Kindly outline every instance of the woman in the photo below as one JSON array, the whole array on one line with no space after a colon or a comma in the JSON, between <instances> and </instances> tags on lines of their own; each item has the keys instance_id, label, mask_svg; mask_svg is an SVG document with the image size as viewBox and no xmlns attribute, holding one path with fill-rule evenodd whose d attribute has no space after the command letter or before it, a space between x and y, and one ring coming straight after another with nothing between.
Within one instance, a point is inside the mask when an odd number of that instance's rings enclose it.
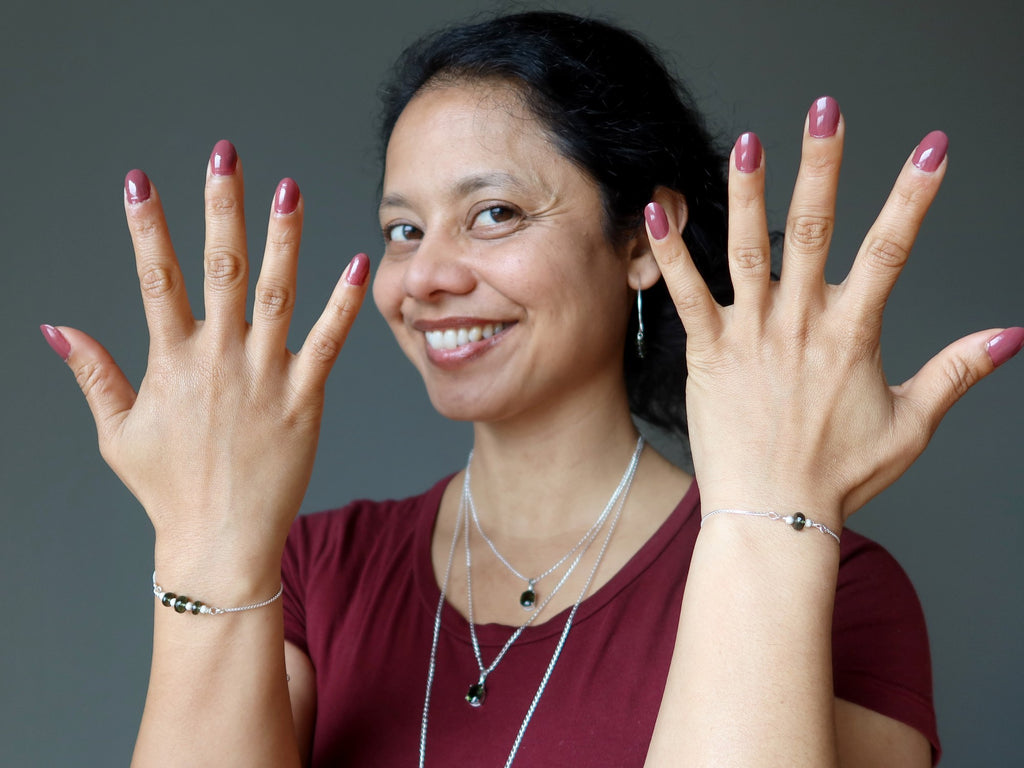
<instances>
[{"instance_id":1,"label":"woman","mask_svg":"<svg viewBox=\"0 0 1024 768\"><path fill-rule=\"evenodd\" d=\"M144 505L156 528L154 664L135 760L148 764L291 765L301 762L393 765L419 754L420 764L756 765L922 765L931 760L926 647L918 608L899 569L877 548L843 528L845 518L909 467L954 399L1022 347L1024 329L993 329L960 339L899 388L885 385L877 348L881 310L945 168L945 136L932 133L915 149L843 286L823 284L844 125L834 101L820 98L809 111L801 169L790 212L781 281L770 283L770 244L764 221L762 149L753 134L743 134L730 157L727 195L712 144L658 62L633 38L610 27L557 14L525 14L443 33L410 52L388 97L381 222L386 244L373 296L442 415L474 422L474 451L466 469L417 498L301 518L289 532L312 468L325 380L366 290L369 260L356 256L298 355L285 350L304 202L293 180L279 184L249 327L240 163L227 141L215 146L207 178L206 319L193 320L154 189L139 171L126 179L126 206L152 339L150 368L137 396L99 344L73 329L46 329L47 338L74 369L97 420L102 454ZM699 486L639 441L630 413L682 430L683 386L679 318L686 330L685 413ZM202 606L170 590L240 613L218 617L177 615ZM904 644L890 660L874 657L899 639ZM283 572L288 601L275 600Z\"/></svg>"}]
</instances>

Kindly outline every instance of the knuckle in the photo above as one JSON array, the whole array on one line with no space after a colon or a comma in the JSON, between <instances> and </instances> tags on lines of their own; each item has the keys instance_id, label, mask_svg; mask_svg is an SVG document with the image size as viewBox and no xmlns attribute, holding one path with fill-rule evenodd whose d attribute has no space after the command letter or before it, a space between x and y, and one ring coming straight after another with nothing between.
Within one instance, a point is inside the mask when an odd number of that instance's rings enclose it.
<instances>
[{"instance_id":1,"label":"knuckle","mask_svg":"<svg viewBox=\"0 0 1024 768\"><path fill-rule=\"evenodd\" d=\"M979 377L976 371L964 360L960 358L953 358L944 368L944 374L955 397L960 398L978 381Z\"/></svg>"},{"instance_id":2,"label":"knuckle","mask_svg":"<svg viewBox=\"0 0 1024 768\"><path fill-rule=\"evenodd\" d=\"M690 316L698 314L702 312L704 308L704 303L701 297L695 292L686 291L674 297L674 301L677 311L680 316Z\"/></svg>"},{"instance_id":3,"label":"knuckle","mask_svg":"<svg viewBox=\"0 0 1024 768\"><path fill-rule=\"evenodd\" d=\"M763 274L770 260L766 249L758 245L752 245L741 244L731 250L731 262L733 267L741 272Z\"/></svg>"},{"instance_id":4,"label":"knuckle","mask_svg":"<svg viewBox=\"0 0 1024 768\"><path fill-rule=\"evenodd\" d=\"M254 312L268 319L278 318L288 313L294 305L295 298L293 292L283 284L261 281L256 288L254 300Z\"/></svg>"},{"instance_id":5,"label":"knuckle","mask_svg":"<svg viewBox=\"0 0 1024 768\"><path fill-rule=\"evenodd\" d=\"M106 380L103 374L103 366L95 361L87 361L78 366L74 372L77 383L87 400L92 401L101 397L106 390Z\"/></svg>"},{"instance_id":6,"label":"knuckle","mask_svg":"<svg viewBox=\"0 0 1024 768\"><path fill-rule=\"evenodd\" d=\"M323 364L329 364L336 359L341 350L341 341L323 332L318 332L310 339L310 353L316 363Z\"/></svg>"},{"instance_id":7,"label":"knuckle","mask_svg":"<svg viewBox=\"0 0 1024 768\"><path fill-rule=\"evenodd\" d=\"M208 197L206 207L208 216L215 218L234 216L239 208L239 202L235 197L222 195Z\"/></svg>"},{"instance_id":8,"label":"knuckle","mask_svg":"<svg viewBox=\"0 0 1024 768\"><path fill-rule=\"evenodd\" d=\"M154 217L140 217L131 219L131 230L136 241L148 241L157 237L161 231L162 227L158 219Z\"/></svg>"},{"instance_id":9,"label":"knuckle","mask_svg":"<svg viewBox=\"0 0 1024 768\"><path fill-rule=\"evenodd\" d=\"M871 265L887 269L900 269L906 264L910 254L909 249L890 237L881 236L873 239L867 247L866 254Z\"/></svg>"},{"instance_id":10,"label":"knuckle","mask_svg":"<svg viewBox=\"0 0 1024 768\"><path fill-rule=\"evenodd\" d=\"M161 265L149 265L140 271L139 275L140 285L144 298L153 299L159 299L173 292L177 286L173 271Z\"/></svg>"},{"instance_id":11,"label":"knuckle","mask_svg":"<svg viewBox=\"0 0 1024 768\"><path fill-rule=\"evenodd\" d=\"M788 224L786 239L787 243L801 250L810 251L820 251L827 248L831 238L833 227L832 219L824 216L800 215L792 218Z\"/></svg>"},{"instance_id":12,"label":"knuckle","mask_svg":"<svg viewBox=\"0 0 1024 768\"><path fill-rule=\"evenodd\" d=\"M245 278L245 265L244 260L240 255L229 249L223 248L214 248L207 251L204 262L205 268L205 275L208 282L215 286L222 287L231 287Z\"/></svg>"}]
</instances>

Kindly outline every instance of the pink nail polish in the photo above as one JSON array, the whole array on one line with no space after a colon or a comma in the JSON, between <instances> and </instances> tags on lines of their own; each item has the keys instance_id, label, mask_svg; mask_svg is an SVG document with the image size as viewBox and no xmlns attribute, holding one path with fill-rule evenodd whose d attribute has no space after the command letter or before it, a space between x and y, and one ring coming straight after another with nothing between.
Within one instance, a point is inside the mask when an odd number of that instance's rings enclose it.
<instances>
[{"instance_id":1,"label":"pink nail polish","mask_svg":"<svg viewBox=\"0 0 1024 768\"><path fill-rule=\"evenodd\" d=\"M994 366L998 367L1019 353L1024 346L1024 327L1013 327L1005 330L988 341L986 345L987 351Z\"/></svg>"},{"instance_id":2,"label":"pink nail polish","mask_svg":"<svg viewBox=\"0 0 1024 768\"><path fill-rule=\"evenodd\" d=\"M946 155L948 147L948 138L943 131L931 131L920 143L915 151L912 161L917 168L926 172L933 172L940 166Z\"/></svg>"},{"instance_id":3,"label":"pink nail polish","mask_svg":"<svg viewBox=\"0 0 1024 768\"><path fill-rule=\"evenodd\" d=\"M810 136L817 138L826 138L834 136L837 130L840 116L840 111L837 101L831 97L825 96L817 99L811 107L808 114L808 131Z\"/></svg>"},{"instance_id":4,"label":"pink nail polish","mask_svg":"<svg viewBox=\"0 0 1024 768\"><path fill-rule=\"evenodd\" d=\"M210 161L211 174L218 176L226 176L233 175L235 171L237 160L237 154L235 148L231 142L227 140L220 140L215 145L211 154Z\"/></svg>"},{"instance_id":5,"label":"pink nail polish","mask_svg":"<svg viewBox=\"0 0 1024 768\"><path fill-rule=\"evenodd\" d=\"M669 234L669 224L666 213L661 205L655 202L651 202L645 208L645 216L651 236L656 240L662 240Z\"/></svg>"},{"instance_id":6,"label":"pink nail polish","mask_svg":"<svg viewBox=\"0 0 1024 768\"><path fill-rule=\"evenodd\" d=\"M50 347L66 362L70 354L71 350L70 344L62 333L56 328L50 325L45 324L40 326L40 329Z\"/></svg>"},{"instance_id":7,"label":"pink nail polish","mask_svg":"<svg viewBox=\"0 0 1024 768\"><path fill-rule=\"evenodd\" d=\"M127 199L130 204L139 204L149 199L151 192L149 180L145 173L138 169L133 169L125 176L125 192Z\"/></svg>"},{"instance_id":8,"label":"pink nail polish","mask_svg":"<svg viewBox=\"0 0 1024 768\"><path fill-rule=\"evenodd\" d=\"M353 286L360 286L364 284L369 272L369 260L366 254L360 253L355 256L350 263L346 277L346 281Z\"/></svg>"},{"instance_id":9,"label":"pink nail polish","mask_svg":"<svg viewBox=\"0 0 1024 768\"><path fill-rule=\"evenodd\" d=\"M735 162L737 170L748 173L758 170L761 164L762 146L760 140L754 132L745 132L739 137L735 145Z\"/></svg>"},{"instance_id":10,"label":"pink nail polish","mask_svg":"<svg viewBox=\"0 0 1024 768\"><path fill-rule=\"evenodd\" d=\"M299 189L297 184L292 178L285 178L279 184L276 191L274 203L274 211L278 214L284 215L293 213L297 207L299 199Z\"/></svg>"}]
</instances>

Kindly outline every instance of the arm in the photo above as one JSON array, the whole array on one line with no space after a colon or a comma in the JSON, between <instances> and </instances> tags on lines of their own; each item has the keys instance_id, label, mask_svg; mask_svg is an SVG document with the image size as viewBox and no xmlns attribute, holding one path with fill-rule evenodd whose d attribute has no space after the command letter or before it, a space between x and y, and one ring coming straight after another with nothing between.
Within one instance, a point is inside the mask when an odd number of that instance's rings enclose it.
<instances>
[{"instance_id":1,"label":"arm","mask_svg":"<svg viewBox=\"0 0 1024 768\"><path fill-rule=\"evenodd\" d=\"M949 406L1004 359L999 347L1021 332L995 329L963 338L932 359L917 375L900 386L888 387L881 369L879 343L882 310L946 168L944 135L930 134L907 162L843 284L825 285L824 266L832 230L843 126L837 118L829 135L804 135L803 157L788 219L783 272L779 282L769 281L769 245L763 201L763 153L755 136L740 137L730 165L729 263L735 289L735 304L721 308L711 298L679 237L681 219L669 220L663 210L680 211L669 192L661 189L648 213L650 241L688 334L687 408L695 470L702 490L702 514L723 508L805 514L839 532L848 516L897 478L922 451ZM690 567L673 661L648 760L648 766L688 765L829 766L839 765L830 653L830 630L839 551L832 539L808 528L798 533L780 522L722 514L703 525Z\"/></svg>"},{"instance_id":2,"label":"arm","mask_svg":"<svg viewBox=\"0 0 1024 768\"><path fill-rule=\"evenodd\" d=\"M322 409L324 383L364 296L368 264L365 256L355 257L299 353L292 355L285 346L294 298L303 203L293 180L279 184L270 218L267 245L255 295L252 325L245 321L248 275L240 166L236 167L233 147L221 141L211 157L206 186L205 319L198 322L192 315L157 193L143 174L135 170L126 179L125 210L134 245L151 341L147 372L137 394L106 351L86 334L67 327L54 331L66 344L63 355L75 373L93 413L104 458L143 505L156 531L155 564L158 582L165 589L217 607L243 606L268 598L278 590L284 542L311 473ZM217 616L179 614L156 603L150 685L133 760L134 765L288 766L300 764L287 684L281 602L257 609ZM311 676L299 672L297 704L308 713Z\"/></svg>"}]
</instances>

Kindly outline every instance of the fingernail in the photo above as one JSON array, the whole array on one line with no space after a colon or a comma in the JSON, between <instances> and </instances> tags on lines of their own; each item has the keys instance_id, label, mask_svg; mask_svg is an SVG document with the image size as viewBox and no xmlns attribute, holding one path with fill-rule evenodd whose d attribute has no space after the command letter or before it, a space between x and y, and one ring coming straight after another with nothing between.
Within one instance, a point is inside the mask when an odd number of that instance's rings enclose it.
<instances>
[{"instance_id":1,"label":"fingernail","mask_svg":"<svg viewBox=\"0 0 1024 768\"><path fill-rule=\"evenodd\" d=\"M948 138L943 131L931 131L919 144L913 156L913 164L919 169L926 172L933 172L940 166L946 155L948 144Z\"/></svg>"},{"instance_id":2,"label":"fingernail","mask_svg":"<svg viewBox=\"0 0 1024 768\"><path fill-rule=\"evenodd\" d=\"M350 263L347 270L346 281L353 286L359 286L363 285L369 272L369 260L366 254L360 253L355 256Z\"/></svg>"},{"instance_id":3,"label":"fingernail","mask_svg":"<svg viewBox=\"0 0 1024 768\"><path fill-rule=\"evenodd\" d=\"M237 154L235 148L231 142L227 140L220 140L215 145L211 154L210 161L211 174L218 176L226 176L233 175L235 171L237 160Z\"/></svg>"},{"instance_id":4,"label":"fingernail","mask_svg":"<svg viewBox=\"0 0 1024 768\"><path fill-rule=\"evenodd\" d=\"M811 107L808 114L809 127L808 129L810 136L817 138L827 138L835 135L840 117L840 110L836 100L828 96L824 96L817 99Z\"/></svg>"},{"instance_id":5,"label":"fingernail","mask_svg":"<svg viewBox=\"0 0 1024 768\"><path fill-rule=\"evenodd\" d=\"M284 178L279 184L276 191L274 203L274 209L277 214L291 214L296 210L299 198L299 189L297 184L292 178Z\"/></svg>"},{"instance_id":6,"label":"fingernail","mask_svg":"<svg viewBox=\"0 0 1024 768\"><path fill-rule=\"evenodd\" d=\"M988 341L986 345L987 350L994 367L998 367L1019 353L1024 346L1024 327L1013 327L1003 331Z\"/></svg>"},{"instance_id":7,"label":"fingernail","mask_svg":"<svg viewBox=\"0 0 1024 768\"><path fill-rule=\"evenodd\" d=\"M127 199L130 204L139 204L149 199L151 192L149 180L145 173L138 169L133 169L125 176L125 192Z\"/></svg>"},{"instance_id":8,"label":"fingernail","mask_svg":"<svg viewBox=\"0 0 1024 768\"><path fill-rule=\"evenodd\" d=\"M752 132L746 132L739 137L735 145L735 161L737 170L748 173L756 170L761 166L762 145L756 134Z\"/></svg>"},{"instance_id":9,"label":"fingernail","mask_svg":"<svg viewBox=\"0 0 1024 768\"><path fill-rule=\"evenodd\" d=\"M650 234L657 240L662 240L669 234L669 225L666 213L661 205L655 202L651 202L645 208L645 216L648 226Z\"/></svg>"},{"instance_id":10,"label":"fingernail","mask_svg":"<svg viewBox=\"0 0 1024 768\"><path fill-rule=\"evenodd\" d=\"M50 347L66 362L70 354L71 348L69 343L64 335L56 328L50 325L44 324L39 327Z\"/></svg>"}]
</instances>

